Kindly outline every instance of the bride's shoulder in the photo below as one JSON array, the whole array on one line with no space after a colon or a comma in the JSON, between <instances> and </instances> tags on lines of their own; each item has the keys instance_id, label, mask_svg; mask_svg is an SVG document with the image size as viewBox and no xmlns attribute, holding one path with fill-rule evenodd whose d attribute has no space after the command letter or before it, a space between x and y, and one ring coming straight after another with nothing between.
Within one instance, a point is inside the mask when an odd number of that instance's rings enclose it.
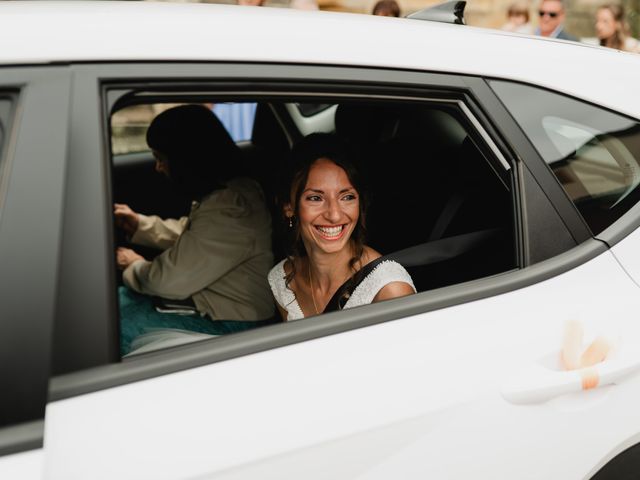
<instances>
[{"instance_id":1,"label":"bride's shoulder","mask_svg":"<svg viewBox=\"0 0 640 480\"><path fill-rule=\"evenodd\" d=\"M383 255L374 249L368 246L364 246L363 254L361 258L361 266L363 267L382 256Z\"/></svg>"}]
</instances>

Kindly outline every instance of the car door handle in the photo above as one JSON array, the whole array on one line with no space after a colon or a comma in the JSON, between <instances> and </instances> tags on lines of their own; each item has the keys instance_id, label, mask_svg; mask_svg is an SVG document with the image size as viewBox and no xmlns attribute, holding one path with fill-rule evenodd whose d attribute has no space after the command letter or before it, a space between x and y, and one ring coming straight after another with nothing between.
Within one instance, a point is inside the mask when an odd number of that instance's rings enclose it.
<instances>
[{"instance_id":1,"label":"car door handle","mask_svg":"<svg viewBox=\"0 0 640 480\"><path fill-rule=\"evenodd\" d=\"M616 358L608 359L601 363L589 367L567 371L550 369L538 363L532 365L527 369L521 372L511 380L505 383L501 391L502 396L511 403L518 404L524 404L541 403L562 395L584 391L619 383L626 377L640 370L640 357L636 356L633 358Z\"/></svg>"}]
</instances>

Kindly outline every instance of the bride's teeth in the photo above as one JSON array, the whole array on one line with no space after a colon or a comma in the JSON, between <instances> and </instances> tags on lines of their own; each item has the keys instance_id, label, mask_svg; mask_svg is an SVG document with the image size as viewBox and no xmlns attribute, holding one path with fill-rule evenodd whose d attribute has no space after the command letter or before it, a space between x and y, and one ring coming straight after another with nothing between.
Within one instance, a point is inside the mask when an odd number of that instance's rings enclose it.
<instances>
[{"instance_id":1,"label":"bride's teeth","mask_svg":"<svg viewBox=\"0 0 640 480\"><path fill-rule=\"evenodd\" d=\"M317 227L318 229L323 235L328 236L339 236L343 228L343 226L337 226L335 227Z\"/></svg>"}]
</instances>

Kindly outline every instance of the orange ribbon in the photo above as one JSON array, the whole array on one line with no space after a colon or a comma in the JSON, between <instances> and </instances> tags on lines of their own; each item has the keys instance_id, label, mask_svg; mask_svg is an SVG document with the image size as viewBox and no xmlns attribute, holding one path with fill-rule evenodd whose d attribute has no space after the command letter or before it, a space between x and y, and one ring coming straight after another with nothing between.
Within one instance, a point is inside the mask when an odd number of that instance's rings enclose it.
<instances>
[{"instance_id":1,"label":"orange ribbon","mask_svg":"<svg viewBox=\"0 0 640 480\"><path fill-rule=\"evenodd\" d=\"M579 371L583 390L589 390L597 387L600 380L598 371L596 365L603 362L607 357L611 350L611 344L602 336L598 336L583 352L583 329L581 323L577 321L568 321L565 327L562 350L560 355L562 364L565 370L574 370Z\"/></svg>"},{"instance_id":2,"label":"orange ribbon","mask_svg":"<svg viewBox=\"0 0 640 480\"><path fill-rule=\"evenodd\" d=\"M593 368L586 368L580 372L581 376L582 389L587 390L592 389L597 387L599 382L599 374L596 368L592 367Z\"/></svg>"}]
</instances>

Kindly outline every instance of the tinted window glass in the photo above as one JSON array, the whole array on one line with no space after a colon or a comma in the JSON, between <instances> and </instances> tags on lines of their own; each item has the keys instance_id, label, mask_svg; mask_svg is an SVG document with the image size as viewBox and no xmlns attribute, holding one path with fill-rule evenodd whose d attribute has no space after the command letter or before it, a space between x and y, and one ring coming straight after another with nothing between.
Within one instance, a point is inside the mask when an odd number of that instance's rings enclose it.
<instances>
[{"instance_id":1,"label":"tinted window glass","mask_svg":"<svg viewBox=\"0 0 640 480\"><path fill-rule=\"evenodd\" d=\"M637 121L567 97L537 88L501 81L491 81L491 86L514 117L558 179L571 199L584 217L594 234L598 234L621 216L640 199L640 125Z\"/></svg>"}]
</instances>

